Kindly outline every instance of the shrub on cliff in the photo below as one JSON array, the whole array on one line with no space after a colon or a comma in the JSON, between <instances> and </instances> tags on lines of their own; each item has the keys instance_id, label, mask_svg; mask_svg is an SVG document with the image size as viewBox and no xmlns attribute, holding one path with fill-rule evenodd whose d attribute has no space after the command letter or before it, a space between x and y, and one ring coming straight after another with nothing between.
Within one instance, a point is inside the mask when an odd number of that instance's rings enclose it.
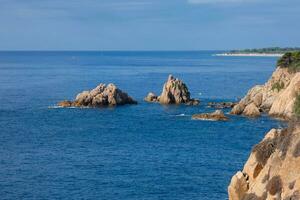
<instances>
[{"instance_id":1,"label":"shrub on cliff","mask_svg":"<svg viewBox=\"0 0 300 200\"><path fill-rule=\"evenodd\" d=\"M296 116L300 118L300 93L296 98L296 100L294 106L294 112Z\"/></svg>"},{"instance_id":2,"label":"shrub on cliff","mask_svg":"<svg viewBox=\"0 0 300 200\"><path fill-rule=\"evenodd\" d=\"M284 68L288 68L290 72L294 72L292 73L299 72L300 70L300 51L296 51L294 52L290 52L286 53L278 60L277 65L278 66Z\"/></svg>"},{"instance_id":3,"label":"shrub on cliff","mask_svg":"<svg viewBox=\"0 0 300 200\"><path fill-rule=\"evenodd\" d=\"M272 88L273 92L275 90L279 91L278 92L284 88L284 83L282 82L277 82L272 85Z\"/></svg>"}]
</instances>

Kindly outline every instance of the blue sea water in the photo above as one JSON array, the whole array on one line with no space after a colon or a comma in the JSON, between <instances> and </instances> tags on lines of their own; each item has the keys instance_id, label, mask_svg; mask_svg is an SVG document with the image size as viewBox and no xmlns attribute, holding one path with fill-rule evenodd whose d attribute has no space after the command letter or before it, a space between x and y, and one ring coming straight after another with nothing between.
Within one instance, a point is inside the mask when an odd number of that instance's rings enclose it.
<instances>
[{"instance_id":1,"label":"blue sea water","mask_svg":"<svg viewBox=\"0 0 300 200\"><path fill-rule=\"evenodd\" d=\"M265 117L250 119L238 116L230 116L230 122L195 121L190 118L194 113L213 111L205 105L210 101L233 101L244 95L250 87L256 84L263 84L268 78L274 69L276 58L266 57L215 57L213 51L195 51L191 52L0 52L0 199L53 199L162 200L227 199L227 187L233 174L242 168L254 144L260 141L269 129L284 126L281 122ZM60 100L73 99L79 92L93 88L102 82L107 83L112 82L138 100L139 104L114 108L92 109L65 109L52 107ZM183 106L164 106L143 102L143 98L150 90L158 94L170 73L184 80L189 88L192 96L201 100L201 105L193 107Z\"/></svg>"}]
</instances>

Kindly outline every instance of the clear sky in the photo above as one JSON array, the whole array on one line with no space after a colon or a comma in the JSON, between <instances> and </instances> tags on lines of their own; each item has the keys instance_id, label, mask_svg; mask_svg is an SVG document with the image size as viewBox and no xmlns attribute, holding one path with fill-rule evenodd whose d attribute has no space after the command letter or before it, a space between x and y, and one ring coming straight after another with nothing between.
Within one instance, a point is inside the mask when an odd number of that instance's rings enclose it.
<instances>
[{"instance_id":1,"label":"clear sky","mask_svg":"<svg viewBox=\"0 0 300 200\"><path fill-rule=\"evenodd\" d=\"M300 46L300 0L64 0L0 0L0 50L7 50L195 50L228 49L281 46Z\"/></svg>"}]
</instances>

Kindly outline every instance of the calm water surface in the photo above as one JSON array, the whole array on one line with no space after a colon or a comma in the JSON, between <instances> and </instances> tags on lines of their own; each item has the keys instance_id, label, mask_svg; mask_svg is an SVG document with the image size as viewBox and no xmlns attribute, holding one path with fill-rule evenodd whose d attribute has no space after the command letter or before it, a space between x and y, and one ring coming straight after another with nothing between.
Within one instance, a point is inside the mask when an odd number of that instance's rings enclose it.
<instances>
[{"instance_id":1,"label":"calm water surface","mask_svg":"<svg viewBox=\"0 0 300 200\"><path fill-rule=\"evenodd\" d=\"M213 52L198 52L0 52L0 199L59 199L160 200L227 199L227 187L233 174L242 167L248 156L252 146L259 141L270 128L283 126L280 122L265 117L254 119L232 116L230 122L192 121L191 114L213 111L205 106L208 101L233 101L243 96L252 85L264 83L274 70L276 58L248 57L212 57ZM115 108L99 109L61 109L52 107L60 100L73 99L77 93L96 87L101 82L108 83L112 82L138 100L140 104ZM188 86L193 97L202 99L201 105L193 107L181 106L164 106L142 102L144 97L150 90L159 94L165 80L170 73L184 80Z\"/></svg>"}]
</instances>

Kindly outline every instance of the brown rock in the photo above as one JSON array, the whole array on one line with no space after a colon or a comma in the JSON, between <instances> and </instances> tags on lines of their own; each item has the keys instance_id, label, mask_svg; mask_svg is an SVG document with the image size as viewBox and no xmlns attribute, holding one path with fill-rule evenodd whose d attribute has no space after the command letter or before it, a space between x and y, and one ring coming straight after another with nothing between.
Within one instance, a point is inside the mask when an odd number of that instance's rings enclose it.
<instances>
[{"instance_id":1,"label":"brown rock","mask_svg":"<svg viewBox=\"0 0 300 200\"><path fill-rule=\"evenodd\" d=\"M63 107L71 107L72 106L72 102L67 100L63 101L62 101L58 103L58 106Z\"/></svg>"},{"instance_id":2,"label":"brown rock","mask_svg":"<svg viewBox=\"0 0 300 200\"><path fill-rule=\"evenodd\" d=\"M78 94L76 97L75 101L64 101L59 103L58 105L65 107L75 106L76 107L93 107L112 106L128 104L136 104L137 102L131 98L128 94L123 92L119 89L113 84L108 84L106 87L106 85L101 83L101 84L97 86L97 87L90 91L82 91L84 92Z\"/></svg>"},{"instance_id":3,"label":"brown rock","mask_svg":"<svg viewBox=\"0 0 300 200\"><path fill-rule=\"evenodd\" d=\"M153 93L152 92L148 93L148 94L144 99L145 101L150 102L157 102L158 100L158 96L157 96Z\"/></svg>"},{"instance_id":4,"label":"brown rock","mask_svg":"<svg viewBox=\"0 0 300 200\"><path fill-rule=\"evenodd\" d=\"M278 129L273 129L268 133L266 135L262 141L254 147L247 162L244 167L242 172L239 172L233 177L228 189L229 200L258 199L299 199L300 197L300 153L300 127L300 122L295 122L287 129L282 130ZM254 198L248 198L250 197L256 197Z\"/></svg>"},{"instance_id":5,"label":"brown rock","mask_svg":"<svg viewBox=\"0 0 300 200\"><path fill-rule=\"evenodd\" d=\"M232 177L230 184L228 188L229 200L237 200L242 199L245 195L248 189L247 176L243 174L243 173L239 171Z\"/></svg>"},{"instance_id":6,"label":"brown rock","mask_svg":"<svg viewBox=\"0 0 300 200\"><path fill-rule=\"evenodd\" d=\"M237 115L238 115L242 114L245 108L245 105L242 103L238 103L238 104L234 106L230 113L230 114Z\"/></svg>"},{"instance_id":7,"label":"brown rock","mask_svg":"<svg viewBox=\"0 0 300 200\"><path fill-rule=\"evenodd\" d=\"M190 93L185 83L179 79L175 78L171 75L169 75L167 82L163 85L163 90L160 96L156 97L153 93L149 93L145 99L146 101L151 102L159 102L162 104L180 104L193 105L197 105L201 102L200 101L195 99L190 98Z\"/></svg>"},{"instance_id":8,"label":"brown rock","mask_svg":"<svg viewBox=\"0 0 300 200\"><path fill-rule=\"evenodd\" d=\"M260 112L256 105L254 103L250 103L252 104L247 105L244 110L243 113L243 115L250 117L256 117L260 116Z\"/></svg>"},{"instance_id":9,"label":"brown rock","mask_svg":"<svg viewBox=\"0 0 300 200\"><path fill-rule=\"evenodd\" d=\"M226 117L223 112L224 111L218 110L214 111L216 112L210 113L196 114L192 116L192 119L203 120L222 121L226 121L229 120L228 117Z\"/></svg>"},{"instance_id":10,"label":"brown rock","mask_svg":"<svg viewBox=\"0 0 300 200\"><path fill-rule=\"evenodd\" d=\"M246 96L232 109L231 114L241 115L249 112L243 111L251 104L255 104L255 105L259 111L267 113L272 116L281 118L288 119L293 117L293 106L296 96L296 95L300 93L300 72L293 73L288 70L289 69L277 67L269 80L263 85L259 85L255 86L249 90ZM277 89L277 88L279 84L283 88ZM255 115L259 116L257 111ZM251 115L254 113L250 113Z\"/></svg>"},{"instance_id":11,"label":"brown rock","mask_svg":"<svg viewBox=\"0 0 300 200\"><path fill-rule=\"evenodd\" d=\"M274 101L270 110L269 113L271 116L287 118L292 118L294 114L293 111L294 105L296 98L300 93L300 73L297 73L292 79L288 87L280 92L277 97Z\"/></svg>"}]
</instances>

